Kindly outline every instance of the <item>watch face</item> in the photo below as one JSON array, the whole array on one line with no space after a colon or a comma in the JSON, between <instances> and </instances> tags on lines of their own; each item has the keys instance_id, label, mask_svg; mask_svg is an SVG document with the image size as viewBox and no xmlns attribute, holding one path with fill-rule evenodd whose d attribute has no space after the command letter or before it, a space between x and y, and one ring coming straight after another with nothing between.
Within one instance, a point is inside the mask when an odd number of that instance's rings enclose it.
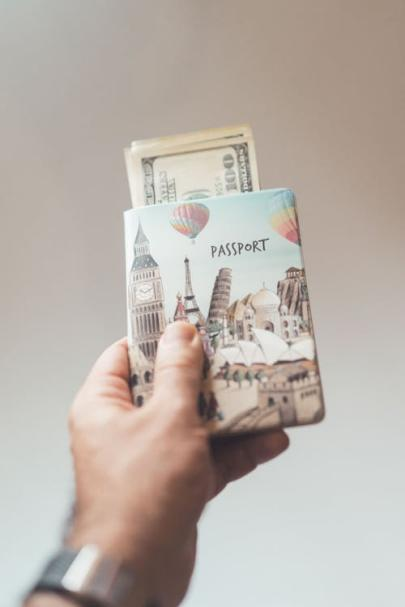
<instances>
[{"instance_id":1,"label":"watch face","mask_svg":"<svg viewBox=\"0 0 405 607\"><path fill-rule=\"evenodd\" d=\"M138 301L145 302L151 300L153 297L153 288L152 284L148 283L140 283L136 288L136 297Z\"/></svg>"}]
</instances>

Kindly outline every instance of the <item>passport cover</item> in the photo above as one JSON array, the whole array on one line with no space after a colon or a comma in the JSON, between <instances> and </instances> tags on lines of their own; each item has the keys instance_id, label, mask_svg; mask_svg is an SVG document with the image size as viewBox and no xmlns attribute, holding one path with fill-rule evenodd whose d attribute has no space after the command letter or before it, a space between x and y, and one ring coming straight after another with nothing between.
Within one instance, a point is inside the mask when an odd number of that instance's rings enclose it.
<instances>
[{"instance_id":1,"label":"passport cover","mask_svg":"<svg viewBox=\"0 0 405 607\"><path fill-rule=\"evenodd\" d=\"M204 378L198 406L212 433L221 434L248 432L267 428L292 426L318 422L325 414L313 330L313 325L303 262L294 194L290 189L273 189L239 195L135 208L125 212L128 338L131 373L131 386L135 405L143 406L152 394L155 356L159 339L167 324L181 320L197 325L205 352Z\"/></svg>"}]
</instances>

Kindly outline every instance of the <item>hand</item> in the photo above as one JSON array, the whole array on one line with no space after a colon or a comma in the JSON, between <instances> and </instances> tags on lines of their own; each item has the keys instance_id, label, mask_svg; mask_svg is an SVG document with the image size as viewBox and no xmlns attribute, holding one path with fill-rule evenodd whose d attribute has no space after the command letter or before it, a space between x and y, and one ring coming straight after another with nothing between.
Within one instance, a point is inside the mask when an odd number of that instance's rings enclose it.
<instances>
[{"instance_id":1,"label":"hand","mask_svg":"<svg viewBox=\"0 0 405 607\"><path fill-rule=\"evenodd\" d=\"M138 409L133 407L128 383L129 377L127 345L125 340L121 340L106 350L97 361L76 398L70 414L71 443L74 461L77 499L75 520L69 543L78 547L86 543L95 543L108 554L124 560L131 566L142 587L139 605L153 598L162 607L172 607L179 604L187 589L194 566L196 549L197 524L206 502L224 488L227 483L241 477L285 450L289 440L283 431L273 431L254 436L228 439L212 442L197 410L197 397L200 389L203 355L199 336L194 327L186 323L176 322L168 326L159 344L155 367L154 394L145 407Z\"/></svg>"}]
</instances>

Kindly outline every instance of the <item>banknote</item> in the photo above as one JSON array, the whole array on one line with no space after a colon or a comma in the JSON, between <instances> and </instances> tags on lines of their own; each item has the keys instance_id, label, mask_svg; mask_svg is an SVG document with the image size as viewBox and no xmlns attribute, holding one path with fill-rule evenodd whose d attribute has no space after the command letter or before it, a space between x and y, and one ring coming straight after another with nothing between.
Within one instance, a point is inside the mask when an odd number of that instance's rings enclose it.
<instances>
[{"instance_id":1,"label":"banknote","mask_svg":"<svg viewBox=\"0 0 405 607\"><path fill-rule=\"evenodd\" d=\"M190 200L255 191L260 189L259 184L254 141L251 129L247 124L230 127L204 130L186 134L133 142L125 151L127 170L132 202L133 207L183 200Z\"/></svg>"}]
</instances>

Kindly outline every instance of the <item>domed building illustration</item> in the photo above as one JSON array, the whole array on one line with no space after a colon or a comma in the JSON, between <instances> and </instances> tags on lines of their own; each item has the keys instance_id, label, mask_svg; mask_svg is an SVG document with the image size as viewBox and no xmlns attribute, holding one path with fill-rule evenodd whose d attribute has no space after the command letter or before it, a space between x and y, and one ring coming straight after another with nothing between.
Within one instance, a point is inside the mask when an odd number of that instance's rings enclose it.
<instances>
[{"instance_id":1,"label":"domed building illustration","mask_svg":"<svg viewBox=\"0 0 405 607\"><path fill-rule=\"evenodd\" d=\"M279 314L280 299L277 295L264 286L255 294L254 294L249 302L255 312L255 324L256 328L271 331L280 336L280 312Z\"/></svg>"},{"instance_id":2,"label":"domed building illustration","mask_svg":"<svg viewBox=\"0 0 405 607\"><path fill-rule=\"evenodd\" d=\"M244 340L253 340L253 329L261 329L275 333L277 335L281 335L281 324L279 308L280 306L280 300L276 293L263 286L260 290L253 294L248 294L244 298L234 301L229 307L227 312L229 324L232 328L235 337Z\"/></svg>"}]
</instances>

